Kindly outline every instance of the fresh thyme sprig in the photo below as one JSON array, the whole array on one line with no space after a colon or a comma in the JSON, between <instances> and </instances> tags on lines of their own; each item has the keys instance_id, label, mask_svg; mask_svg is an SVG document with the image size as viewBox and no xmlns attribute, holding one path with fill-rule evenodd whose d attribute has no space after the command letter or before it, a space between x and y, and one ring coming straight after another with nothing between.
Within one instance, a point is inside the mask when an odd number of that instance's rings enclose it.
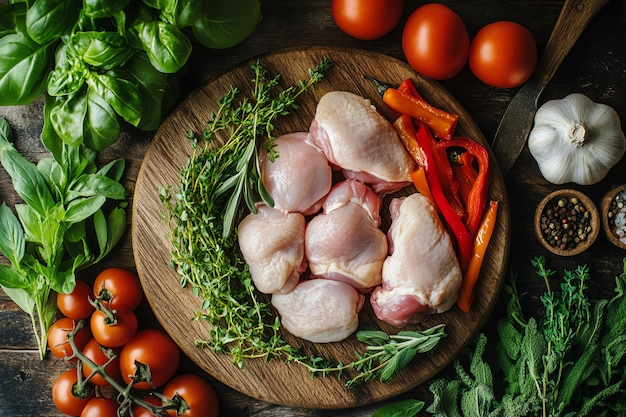
<instances>
[{"instance_id":1,"label":"fresh thyme sprig","mask_svg":"<svg viewBox=\"0 0 626 417\"><path fill-rule=\"evenodd\" d=\"M293 351L280 337L278 332L280 325L271 312L269 306L257 298L248 268L237 250L237 239L234 229L247 210L255 211L255 203L262 199L271 204L271 198L264 189L259 171L257 153L261 143L272 151L274 123L279 116L284 116L297 107L297 99L322 79L331 64L324 58L297 87L289 87L277 93L280 75L270 76L265 68L257 61L251 67L254 74L252 97L236 101L241 91L234 86L220 99L218 110L212 115L203 132L202 140L192 133L188 133L193 149L187 165L182 169L178 188L175 192L170 188L162 189L160 197L165 207L165 220L173 226L170 237L173 244L171 264L179 272L181 286L187 286L204 301L197 318L208 321L211 325L210 342L200 340L199 344L207 344L216 351L232 354L235 365L243 366L243 358L280 356Z\"/></svg>"},{"instance_id":2,"label":"fresh thyme sprig","mask_svg":"<svg viewBox=\"0 0 626 417\"><path fill-rule=\"evenodd\" d=\"M379 331L359 331L356 336L367 345L364 353L357 353L357 359L349 364L332 364L320 357L309 357L287 343L280 332L280 320L273 313L268 303L262 301L255 290L248 267L239 254L235 226L247 211L254 212L256 203L262 200L271 205L271 198L263 186L258 164L258 149L263 145L272 159L278 157L273 150L275 120L297 108L297 99L322 79L331 64L324 58L297 87L289 87L277 93L280 75L271 77L258 61L251 66L254 73L252 97L235 102L241 91L234 86L219 100L219 107L208 122L201 139L192 133L187 134L194 150L182 172L176 191L171 187L161 189L160 198L165 207L164 220L172 226L170 237L172 242L171 265L179 273L181 286L187 287L202 300L201 310L194 319L210 322L211 328L209 340L197 340L197 345L231 355L235 366L244 367L244 359L257 358L267 360L280 357L286 362L302 365L313 375L343 375L344 371L352 370L358 373L345 385L352 386L378 377L383 382L393 378L416 354L432 350L445 335L442 325L422 332L403 332L391 336Z\"/></svg>"}]
</instances>

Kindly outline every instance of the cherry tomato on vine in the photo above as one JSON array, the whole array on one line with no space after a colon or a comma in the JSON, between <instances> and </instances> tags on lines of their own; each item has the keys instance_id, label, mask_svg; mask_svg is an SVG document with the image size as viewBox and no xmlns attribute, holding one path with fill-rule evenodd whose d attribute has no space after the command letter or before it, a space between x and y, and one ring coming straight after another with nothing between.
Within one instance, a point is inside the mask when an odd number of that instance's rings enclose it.
<instances>
[{"instance_id":1,"label":"cherry tomato on vine","mask_svg":"<svg viewBox=\"0 0 626 417\"><path fill-rule=\"evenodd\" d=\"M358 39L365 40L371 40L379 38L387 34L393 30L398 23L401 17L403 9L403 0L332 0L332 14L335 22L340 29L351 36Z\"/></svg>"},{"instance_id":2,"label":"cherry tomato on vine","mask_svg":"<svg viewBox=\"0 0 626 417\"><path fill-rule=\"evenodd\" d=\"M141 285L137 275L125 269L119 268L109 268L102 271L96 278L94 282L93 289L94 296L102 301L104 306L112 310L128 312L132 311L138 307L143 297L143 293Z\"/></svg>"},{"instance_id":3,"label":"cherry tomato on vine","mask_svg":"<svg viewBox=\"0 0 626 417\"><path fill-rule=\"evenodd\" d=\"M75 354L68 339L68 335L74 331L76 326L75 321L67 317L62 317L53 323L48 330L47 341L48 347L55 358L66 358L71 357ZM82 349L92 336L88 326L84 326L77 331L74 336L74 342L79 350L83 350Z\"/></svg>"},{"instance_id":4,"label":"cherry tomato on vine","mask_svg":"<svg viewBox=\"0 0 626 417\"><path fill-rule=\"evenodd\" d=\"M73 291L69 294L60 293L57 297L57 305L61 313L65 316L75 320L86 319L92 314L95 308L89 301L89 297L91 296L91 287L83 281L78 280Z\"/></svg>"},{"instance_id":5,"label":"cherry tomato on vine","mask_svg":"<svg viewBox=\"0 0 626 417\"><path fill-rule=\"evenodd\" d=\"M437 3L431 3L419 7L410 15L405 25L402 37L402 49L409 64L418 72L428 77L439 80L448 79L460 72L467 62L470 45L470 38L464 22L459 15L447 6Z\"/></svg>"},{"instance_id":6,"label":"cherry tomato on vine","mask_svg":"<svg viewBox=\"0 0 626 417\"><path fill-rule=\"evenodd\" d=\"M486 84L502 88L511 88L521 85L530 78L536 66L537 60L537 48L535 40L531 32L526 28L518 23L507 21L499 21L487 25L478 31L472 41L470 49L469 62L470 69L476 77Z\"/></svg>"},{"instance_id":7,"label":"cherry tomato on vine","mask_svg":"<svg viewBox=\"0 0 626 417\"><path fill-rule=\"evenodd\" d=\"M180 360L180 350L173 340L165 332L155 329L146 329L139 332L127 343L123 347L120 354L120 367L123 379L128 384L135 375L137 370L136 361L149 367L152 381L155 388L164 385L175 373L178 367ZM148 389L153 387L145 380L136 382L134 387L141 389Z\"/></svg>"},{"instance_id":8,"label":"cherry tomato on vine","mask_svg":"<svg viewBox=\"0 0 626 417\"><path fill-rule=\"evenodd\" d=\"M99 366L103 366L110 360L104 350L109 350L111 355L116 355L104 369L107 375L116 381L120 382L122 381L120 368L119 367L119 349L115 350L111 348L102 347L94 337L82 348L82 353L89 359ZM102 387L109 386L110 384L100 373L95 373L90 380L93 384ZM82 372L85 378L91 375L93 371L91 367L84 361Z\"/></svg>"},{"instance_id":9,"label":"cherry tomato on vine","mask_svg":"<svg viewBox=\"0 0 626 417\"><path fill-rule=\"evenodd\" d=\"M77 381L78 379L77 368L72 368L60 374L56 379L52 387L52 396L53 402L59 411L70 416L79 416L90 399L94 397L94 393L92 385L88 383L83 387L78 386Z\"/></svg>"},{"instance_id":10,"label":"cherry tomato on vine","mask_svg":"<svg viewBox=\"0 0 626 417\"><path fill-rule=\"evenodd\" d=\"M101 397L96 397L89 400L84 407L79 417L117 417L118 403L114 400L109 398Z\"/></svg>"},{"instance_id":11,"label":"cherry tomato on vine","mask_svg":"<svg viewBox=\"0 0 626 417\"><path fill-rule=\"evenodd\" d=\"M90 322L91 331L97 342L103 346L110 347L118 347L122 346L132 339L137 332L138 326L138 320L134 312L117 311L114 313L116 321L112 322L106 313L98 310L92 314Z\"/></svg>"},{"instance_id":12,"label":"cherry tomato on vine","mask_svg":"<svg viewBox=\"0 0 626 417\"><path fill-rule=\"evenodd\" d=\"M182 397L186 405L178 411L185 410L182 414L177 414L177 410L168 410L168 414L172 417L180 416L189 417L218 417L219 405L217 396L212 386L204 379L199 376L191 374L182 374L175 377L164 386L163 395L169 399L174 399L175 395Z\"/></svg>"},{"instance_id":13,"label":"cherry tomato on vine","mask_svg":"<svg viewBox=\"0 0 626 417\"><path fill-rule=\"evenodd\" d=\"M142 405L135 404L132 408L133 417L154 417L153 413L147 409L141 406ZM145 396L141 399L146 402L155 406L162 406L162 401L158 397L150 395Z\"/></svg>"}]
</instances>

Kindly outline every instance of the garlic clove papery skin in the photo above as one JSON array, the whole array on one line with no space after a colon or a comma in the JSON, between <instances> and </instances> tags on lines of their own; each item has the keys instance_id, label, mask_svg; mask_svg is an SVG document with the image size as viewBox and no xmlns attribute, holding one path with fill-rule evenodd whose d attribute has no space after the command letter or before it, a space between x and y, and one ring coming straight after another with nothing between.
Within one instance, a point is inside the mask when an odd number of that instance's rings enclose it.
<instances>
[{"instance_id":1,"label":"garlic clove papery skin","mask_svg":"<svg viewBox=\"0 0 626 417\"><path fill-rule=\"evenodd\" d=\"M535 123L528 140L529 151L535 159L544 178L555 185L571 182L581 185L588 185L596 183L603 179L611 168L622 158L626 150L626 139L622 131L619 116L610 106L594 102L583 94L573 93L562 99L548 101L538 109L535 115Z\"/></svg>"}]
</instances>

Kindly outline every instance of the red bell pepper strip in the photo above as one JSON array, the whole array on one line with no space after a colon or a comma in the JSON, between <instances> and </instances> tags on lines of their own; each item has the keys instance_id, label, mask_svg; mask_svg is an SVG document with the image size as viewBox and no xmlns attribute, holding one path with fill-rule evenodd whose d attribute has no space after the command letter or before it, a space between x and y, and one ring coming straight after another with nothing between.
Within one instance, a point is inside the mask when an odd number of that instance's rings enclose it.
<instances>
[{"instance_id":1,"label":"red bell pepper strip","mask_svg":"<svg viewBox=\"0 0 626 417\"><path fill-rule=\"evenodd\" d=\"M458 120L458 115L446 112L431 105L420 97L409 94L406 86L402 91L392 88L387 88L383 95L383 101L392 109L401 114L407 114L414 118L418 121L425 124L431 128L437 137L444 139L449 139L453 136Z\"/></svg>"},{"instance_id":2,"label":"red bell pepper strip","mask_svg":"<svg viewBox=\"0 0 626 417\"><path fill-rule=\"evenodd\" d=\"M452 146L462 148L476 158L478 165L478 172L469 193L465 204L467 216L465 220L466 227L472 236L476 234L482 218L487 202L489 186L489 174L490 170L489 157L487 150L482 146L471 139L462 137L455 137L448 141L442 141L438 143L441 146L450 147Z\"/></svg>"},{"instance_id":3,"label":"red bell pepper strip","mask_svg":"<svg viewBox=\"0 0 626 417\"><path fill-rule=\"evenodd\" d=\"M416 138L424 159L423 164L426 176L434 202L437 207L455 240L458 256L462 271L465 271L468 265L472 250L472 238L464 223L452 206L444 193L432 150L431 145L434 141L432 134L426 126L420 125Z\"/></svg>"},{"instance_id":4,"label":"red bell pepper strip","mask_svg":"<svg viewBox=\"0 0 626 417\"><path fill-rule=\"evenodd\" d=\"M487 248L495 227L497 215L498 205L497 201L491 200L489 206L474 240L472 254L466 271L463 277L462 283L456 303L459 308L464 312L469 312L474 298L474 288L478 279Z\"/></svg>"}]
</instances>

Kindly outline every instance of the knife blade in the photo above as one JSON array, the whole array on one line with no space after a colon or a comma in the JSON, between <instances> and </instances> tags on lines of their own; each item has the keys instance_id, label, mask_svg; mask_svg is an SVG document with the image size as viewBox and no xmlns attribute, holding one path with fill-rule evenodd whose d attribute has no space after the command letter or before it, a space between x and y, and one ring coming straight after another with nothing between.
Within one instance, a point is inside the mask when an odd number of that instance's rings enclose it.
<instances>
[{"instance_id":1,"label":"knife blade","mask_svg":"<svg viewBox=\"0 0 626 417\"><path fill-rule=\"evenodd\" d=\"M492 149L503 177L507 175L523 150L532 126L537 107L539 96L584 30L595 14L606 4L609 0L566 0L563 5L540 61L532 77L520 88L507 107L498 127L492 143Z\"/></svg>"}]
</instances>

